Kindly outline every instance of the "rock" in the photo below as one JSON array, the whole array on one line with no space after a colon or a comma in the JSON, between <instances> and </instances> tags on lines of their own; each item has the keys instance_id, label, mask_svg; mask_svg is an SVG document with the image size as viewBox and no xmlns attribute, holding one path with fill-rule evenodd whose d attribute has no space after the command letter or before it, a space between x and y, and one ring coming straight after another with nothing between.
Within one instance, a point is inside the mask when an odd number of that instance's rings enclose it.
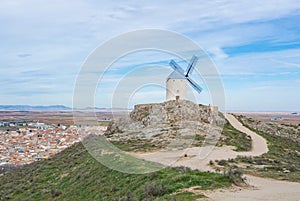
<instances>
[{"instance_id":1,"label":"rock","mask_svg":"<svg viewBox=\"0 0 300 201\"><path fill-rule=\"evenodd\" d=\"M204 136L212 135L212 136L221 131L222 126L225 124L225 120L217 114L218 112L215 107L200 105L187 100L172 100L167 102L152 104L144 104L136 105L133 110L128 116L119 118L109 124L105 135L109 140L115 142L129 143L133 140L145 140L155 147L184 148L188 146L193 142L196 135ZM199 137L196 139L205 139Z\"/></svg>"},{"instance_id":2,"label":"rock","mask_svg":"<svg viewBox=\"0 0 300 201\"><path fill-rule=\"evenodd\" d=\"M287 170L285 167L283 170L284 173L290 173L290 170Z\"/></svg>"}]
</instances>

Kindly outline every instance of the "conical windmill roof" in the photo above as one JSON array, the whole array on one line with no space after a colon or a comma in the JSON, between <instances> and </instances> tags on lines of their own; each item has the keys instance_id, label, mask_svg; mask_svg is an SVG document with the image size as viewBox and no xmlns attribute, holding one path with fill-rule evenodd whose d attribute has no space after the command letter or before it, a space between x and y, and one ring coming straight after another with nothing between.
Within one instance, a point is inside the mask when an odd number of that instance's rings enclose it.
<instances>
[{"instance_id":1,"label":"conical windmill roof","mask_svg":"<svg viewBox=\"0 0 300 201\"><path fill-rule=\"evenodd\" d=\"M173 71L167 78L167 80L172 79L187 79L185 77L176 71Z\"/></svg>"}]
</instances>

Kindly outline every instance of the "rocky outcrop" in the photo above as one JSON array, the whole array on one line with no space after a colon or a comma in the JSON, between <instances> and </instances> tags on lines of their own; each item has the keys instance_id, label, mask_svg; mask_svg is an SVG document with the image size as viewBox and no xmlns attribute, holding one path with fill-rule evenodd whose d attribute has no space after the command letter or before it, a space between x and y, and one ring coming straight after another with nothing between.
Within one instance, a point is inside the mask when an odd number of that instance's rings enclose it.
<instances>
[{"instance_id":1,"label":"rocky outcrop","mask_svg":"<svg viewBox=\"0 0 300 201\"><path fill-rule=\"evenodd\" d=\"M220 127L225 123L224 119L219 116L217 111L209 106L199 105L187 100L173 100L162 103L152 104L146 104L136 105L130 115L126 117L118 118L109 125L106 133L105 134L110 141L115 142L130 143L128 144L147 142L150 148L163 148L167 147L176 148L180 147L183 148L189 145L195 141L195 139L202 140L208 135L213 135L220 131Z\"/></svg>"}]
</instances>

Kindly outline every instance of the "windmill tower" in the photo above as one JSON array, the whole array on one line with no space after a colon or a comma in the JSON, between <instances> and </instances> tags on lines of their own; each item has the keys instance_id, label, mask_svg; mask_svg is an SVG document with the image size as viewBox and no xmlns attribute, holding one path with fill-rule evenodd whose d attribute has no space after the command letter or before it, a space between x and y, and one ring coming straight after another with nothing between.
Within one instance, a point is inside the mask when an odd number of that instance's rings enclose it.
<instances>
[{"instance_id":1,"label":"windmill tower","mask_svg":"<svg viewBox=\"0 0 300 201\"><path fill-rule=\"evenodd\" d=\"M198 84L189 77L189 74L191 74L198 60L198 57L194 56L193 56L187 68L186 72L173 60L171 60L169 64L174 70L168 77L166 81L166 90L167 88L166 95L166 99L167 101L172 100L187 99L187 83L188 83L199 93L201 93L202 89Z\"/></svg>"},{"instance_id":2,"label":"windmill tower","mask_svg":"<svg viewBox=\"0 0 300 201\"><path fill-rule=\"evenodd\" d=\"M167 87L166 94L166 99L167 101L172 100L187 99L187 83L186 78L174 70L168 77L166 81L166 89Z\"/></svg>"}]
</instances>

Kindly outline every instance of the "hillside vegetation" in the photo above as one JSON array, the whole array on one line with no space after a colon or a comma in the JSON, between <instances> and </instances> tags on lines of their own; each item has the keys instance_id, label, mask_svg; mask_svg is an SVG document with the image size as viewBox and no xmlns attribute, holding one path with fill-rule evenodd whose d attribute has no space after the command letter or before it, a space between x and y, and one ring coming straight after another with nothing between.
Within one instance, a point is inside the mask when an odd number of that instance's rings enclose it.
<instances>
[{"instance_id":1,"label":"hillside vegetation","mask_svg":"<svg viewBox=\"0 0 300 201\"><path fill-rule=\"evenodd\" d=\"M267 130L266 129L255 125L262 125L262 123L246 117L244 116L240 116L236 117L243 123L243 125L265 138L267 140L268 144L269 151L261 156L251 157L240 157L227 161L222 161L222 165L226 166L237 167L242 171L247 174L252 174L252 175L268 177L283 180L297 181L298 183L300 180L300 149L299 142L296 141L294 135L290 135L290 134L283 131L281 135L276 135L276 132L272 132ZM282 125L278 125L274 128L283 127Z\"/></svg>"},{"instance_id":2,"label":"hillside vegetation","mask_svg":"<svg viewBox=\"0 0 300 201\"><path fill-rule=\"evenodd\" d=\"M52 158L27 165L20 169L10 171L0 177L0 200L97 200L194 200L202 196L187 192L181 192L180 189L188 188L194 186L201 189L212 189L231 186L232 175L201 172L182 167L174 168L167 168L153 173L138 175L121 173L107 168L90 156L81 143L78 143L58 154Z\"/></svg>"},{"instance_id":3,"label":"hillside vegetation","mask_svg":"<svg viewBox=\"0 0 300 201\"><path fill-rule=\"evenodd\" d=\"M236 118L243 124L251 128L262 132L272 136L279 136L295 142L300 143L300 127L296 125L289 124L285 124L274 121L261 121L252 119L242 115L236 115Z\"/></svg>"},{"instance_id":4,"label":"hillside vegetation","mask_svg":"<svg viewBox=\"0 0 300 201\"><path fill-rule=\"evenodd\" d=\"M217 146L222 146L224 145L233 146L235 147L235 151L250 151L252 146L252 142L251 137L244 133L236 129L226 120L221 136L217 144Z\"/></svg>"}]
</instances>

